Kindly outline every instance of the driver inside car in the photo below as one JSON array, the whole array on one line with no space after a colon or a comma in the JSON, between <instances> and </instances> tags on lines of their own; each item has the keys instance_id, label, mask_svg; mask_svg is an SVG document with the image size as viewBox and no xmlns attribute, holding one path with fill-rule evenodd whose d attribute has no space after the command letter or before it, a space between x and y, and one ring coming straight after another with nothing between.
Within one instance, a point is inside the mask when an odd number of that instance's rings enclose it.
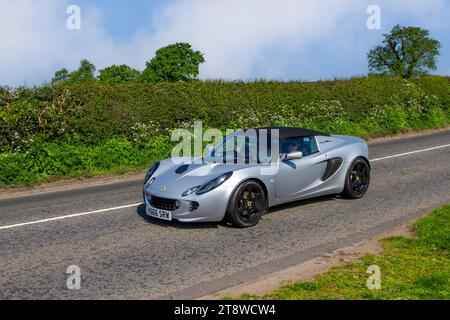
<instances>
[{"instance_id":1,"label":"driver inside car","mask_svg":"<svg viewBox=\"0 0 450 320\"><path fill-rule=\"evenodd\" d=\"M299 149L298 145L296 141L292 141L292 143L291 141L287 148L287 153L290 153L299 151Z\"/></svg>"}]
</instances>

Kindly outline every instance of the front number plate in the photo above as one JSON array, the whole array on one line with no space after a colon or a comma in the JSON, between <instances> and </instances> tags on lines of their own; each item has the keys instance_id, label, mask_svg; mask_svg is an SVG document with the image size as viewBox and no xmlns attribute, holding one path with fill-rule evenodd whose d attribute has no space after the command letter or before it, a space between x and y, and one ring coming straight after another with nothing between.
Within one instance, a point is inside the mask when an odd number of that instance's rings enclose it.
<instances>
[{"instance_id":1,"label":"front number plate","mask_svg":"<svg viewBox=\"0 0 450 320\"><path fill-rule=\"evenodd\" d=\"M165 210L158 209L148 206L147 205L146 210L147 215L152 217L164 220L172 221L172 212Z\"/></svg>"}]
</instances>

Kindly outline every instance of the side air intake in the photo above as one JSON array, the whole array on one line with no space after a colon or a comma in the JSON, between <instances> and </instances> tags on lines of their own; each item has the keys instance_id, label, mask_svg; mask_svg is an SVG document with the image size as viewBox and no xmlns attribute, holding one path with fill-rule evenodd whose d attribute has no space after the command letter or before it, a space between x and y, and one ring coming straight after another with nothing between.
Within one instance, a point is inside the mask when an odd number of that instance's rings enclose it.
<instances>
[{"instance_id":1,"label":"side air intake","mask_svg":"<svg viewBox=\"0 0 450 320\"><path fill-rule=\"evenodd\" d=\"M335 174L341 166L343 161L343 159L339 157L335 158L333 158L327 161L327 166L323 176L321 179L322 181L326 181L327 180Z\"/></svg>"}]
</instances>

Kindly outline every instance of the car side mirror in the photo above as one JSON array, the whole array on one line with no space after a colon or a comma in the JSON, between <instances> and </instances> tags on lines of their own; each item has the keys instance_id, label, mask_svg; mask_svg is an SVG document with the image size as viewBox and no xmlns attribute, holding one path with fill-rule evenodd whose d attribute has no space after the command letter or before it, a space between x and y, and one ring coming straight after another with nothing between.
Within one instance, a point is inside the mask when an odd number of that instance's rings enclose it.
<instances>
[{"instance_id":1,"label":"car side mirror","mask_svg":"<svg viewBox=\"0 0 450 320\"><path fill-rule=\"evenodd\" d=\"M286 154L285 159L286 160L291 160L302 159L303 157L303 153L299 151L295 152L293 152Z\"/></svg>"}]
</instances>

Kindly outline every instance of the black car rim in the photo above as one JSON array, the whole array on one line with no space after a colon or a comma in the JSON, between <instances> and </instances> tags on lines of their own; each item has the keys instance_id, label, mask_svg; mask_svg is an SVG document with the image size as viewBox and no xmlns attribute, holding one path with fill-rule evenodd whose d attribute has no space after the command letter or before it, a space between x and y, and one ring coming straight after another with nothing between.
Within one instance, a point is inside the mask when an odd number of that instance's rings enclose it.
<instances>
[{"instance_id":1,"label":"black car rim","mask_svg":"<svg viewBox=\"0 0 450 320\"><path fill-rule=\"evenodd\" d=\"M254 186L247 186L240 194L237 200L237 204L236 209L239 216L242 221L247 222L253 222L255 218L259 216L262 210L263 196L260 189Z\"/></svg>"},{"instance_id":2,"label":"black car rim","mask_svg":"<svg viewBox=\"0 0 450 320\"><path fill-rule=\"evenodd\" d=\"M369 175L369 171L368 167L366 163L362 161L356 162L352 169L350 175L350 180L351 188L354 194L359 195L365 192L368 186Z\"/></svg>"}]
</instances>

